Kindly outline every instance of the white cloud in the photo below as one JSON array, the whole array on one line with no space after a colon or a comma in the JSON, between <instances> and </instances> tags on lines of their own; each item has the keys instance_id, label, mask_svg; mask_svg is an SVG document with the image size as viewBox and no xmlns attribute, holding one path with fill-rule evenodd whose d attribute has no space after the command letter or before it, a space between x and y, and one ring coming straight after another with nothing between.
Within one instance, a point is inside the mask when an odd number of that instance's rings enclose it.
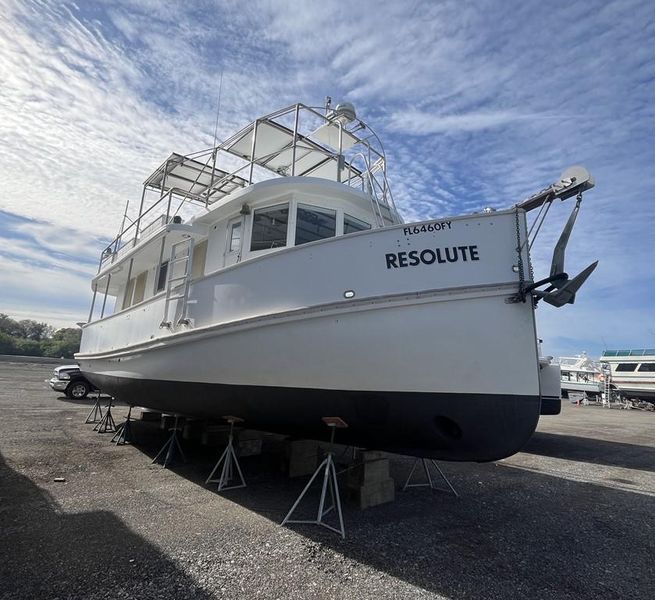
<instances>
[{"instance_id":1,"label":"white cloud","mask_svg":"<svg viewBox=\"0 0 655 600\"><path fill-rule=\"evenodd\" d=\"M221 137L253 118L297 100L321 103L324 96L355 101L359 112L383 138L389 158L391 184L399 209L411 220L476 210L486 205L509 206L552 182L569 164L584 163L597 178L597 189L589 192L566 258L571 274L598 257L602 262L576 303L541 319L543 334L555 339L557 331L575 331L578 340L594 338L599 317L605 329L625 332L623 315L642 322L653 316L645 306L629 306L623 295L606 293L625 285L626 294L652 298L654 247L651 231L655 208L652 202L655 114L652 104L655 58L648 24L655 20L655 5L647 1L526 4L461 1L398 3L361 2L356 9L332 0L301 3L265 0L243 4L233 0L185 4L121 0L108 5L10 1L0 17L0 77L3 82L0 111L0 208L53 225L26 225L22 232L31 238L20 246L29 271L49 262L52 268L63 268L68 256L94 256L103 246L96 238L112 238L119 225L126 199L138 200L142 180L172 151L191 152L211 144L218 79L224 74L219 132ZM557 205L534 253L538 272L547 271L550 252L570 206ZM83 295L89 282L66 280ZM33 280L24 272L29 290Z\"/></svg>"},{"instance_id":2,"label":"white cloud","mask_svg":"<svg viewBox=\"0 0 655 600\"><path fill-rule=\"evenodd\" d=\"M543 115L525 115L508 111L486 112L473 112L457 115L447 115L433 114L429 112L414 110L396 112L391 115L388 127L391 131L423 136L449 132L470 132L517 123L523 120L546 118L554 119L558 117Z\"/></svg>"},{"instance_id":3,"label":"white cloud","mask_svg":"<svg viewBox=\"0 0 655 600\"><path fill-rule=\"evenodd\" d=\"M36 318L58 326L71 327L78 321L85 321L91 301L89 277L63 269L37 265L0 254L0 288L2 292L0 299L0 311L13 317Z\"/></svg>"}]
</instances>

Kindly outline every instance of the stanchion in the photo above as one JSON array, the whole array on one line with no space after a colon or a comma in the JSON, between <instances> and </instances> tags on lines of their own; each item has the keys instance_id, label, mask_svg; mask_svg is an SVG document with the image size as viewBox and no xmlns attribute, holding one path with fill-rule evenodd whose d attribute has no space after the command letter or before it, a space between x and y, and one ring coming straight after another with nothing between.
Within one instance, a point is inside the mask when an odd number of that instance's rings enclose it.
<instances>
[{"instance_id":1,"label":"stanchion","mask_svg":"<svg viewBox=\"0 0 655 600\"><path fill-rule=\"evenodd\" d=\"M103 417L102 408L100 404L100 391L98 390L95 403L93 407L87 416L84 424L98 423Z\"/></svg>"},{"instance_id":2,"label":"stanchion","mask_svg":"<svg viewBox=\"0 0 655 600\"><path fill-rule=\"evenodd\" d=\"M403 488L403 492L412 487L429 487L430 489L442 491L451 491L457 498L459 495L435 460L423 458L417 458L412 468ZM435 486L430 473L429 466L430 462L450 489L448 490ZM422 483L410 483L419 462L421 462L427 481Z\"/></svg>"},{"instance_id":3,"label":"stanchion","mask_svg":"<svg viewBox=\"0 0 655 600\"><path fill-rule=\"evenodd\" d=\"M118 425L116 432L111 441L117 445L131 444L133 438L132 434L131 423L131 411L132 407L130 405L125 421Z\"/></svg>"},{"instance_id":4,"label":"stanchion","mask_svg":"<svg viewBox=\"0 0 655 600\"><path fill-rule=\"evenodd\" d=\"M105 414L104 415L94 428L94 431L97 431L99 433L116 432L116 425L111 412L111 408L113 399L114 398L110 397L107 405Z\"/></svg>"},{"instance_id":5,"label":"stanchion","mask_svg":"<svg viewBox=\"0 0 655 600\"><path fill-rule=\"evenodd\" d=\"M213 469L205 482L206 485L210 483L218 483L218 491L247 487L234 449L234 423L243 422L243 419L233 416L223 416L230 426L227 446L221 455ZM236 469L240 483L230 484L234 477L234 470ZM219 479L213 479L213 477L220 467L221 473Z\"/></svg>"},{"instance_id":6,"label":"stanchion","mask_svg":"<svg viewBox=\"0 0 655 600\"><path fill-rule=\"evenodd\" d=\"M307 484L283 520L282 525L289 523L313 524L322 526L339 534L345 539L345 532L338 484L332 449L334 442L336 428L346 428L348 424L339 417L322 417L323 422L330 428L330 447L326 457L316 470ZM303 520L291 519L292 515L306 495L314 481L322 472L323 481L317 514L315 519ZM335 508L338 517L339 527L335 527L325 522L325 517ZM326 497L329 491L331 504L326 508Z\"/></svg>"},{"instance_id":7,"label":"stanchion","mask_svg":"<svg viewBox=\"0 0 655 600\"><path fill-rule=\"evenodd\" d=\"M174 426L169 430L171 434L168 440L152 461L153 464L159 460L159 458L163 456L162 466L165 468L173 461L176 451L177 450L181 456L183 461L186 462L186 460L177 436L178 431L180 431L178 424L179 417L175 414Z\"/></svg>"}]
</instances>

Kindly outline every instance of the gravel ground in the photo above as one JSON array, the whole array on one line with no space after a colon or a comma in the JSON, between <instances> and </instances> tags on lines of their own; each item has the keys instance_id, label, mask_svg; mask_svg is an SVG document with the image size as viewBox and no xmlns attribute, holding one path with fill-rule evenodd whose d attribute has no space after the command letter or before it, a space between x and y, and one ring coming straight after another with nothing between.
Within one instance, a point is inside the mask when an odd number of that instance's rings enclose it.
<instances>
[{"instance_id":1,"label":"gravel ground","mask_svg":"<svg viewBox=\"0 0 655 600\"><path fill-rule=\"evenodd\" d=\"M60 399L42 382L50 376L52 366L0 362L0 595L1 599L320 598L385 598L516 599L655 598L655 413L565 405L563 415L544 418L526 451L495 464L442 464L462 497L419 489L398 493L395 503L363 511L345 504L346 540L318 527L296 525L283 529L279 523L306 481L285 479L274 453L241 460L249 487L219 495L202 484L218 453L190 443L185 448L189 462L167 470L150 463L165 438L157 423L135 422L136 445L117 447L109 443L110 434L96 434L84 421L90 403ZM392 456L392 471L397 483L405 480L412 459ZM117 421L126 411L121 406L115 410Z\"/></svg>"}]
</instances>

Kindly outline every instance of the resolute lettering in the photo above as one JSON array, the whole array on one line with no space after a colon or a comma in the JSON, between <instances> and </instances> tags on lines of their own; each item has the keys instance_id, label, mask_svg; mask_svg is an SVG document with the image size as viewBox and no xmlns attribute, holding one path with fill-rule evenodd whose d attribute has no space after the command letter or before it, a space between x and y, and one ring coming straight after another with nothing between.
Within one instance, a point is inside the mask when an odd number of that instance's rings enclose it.
<instances>
[{"instance_id":1,"label":"resolute lettering","mask_svg":"<svg viewBox=\"0 0 655 600\"><path fill-rule=\"evenodd\" d=\"M426 265L464 262L479 261L479 251L477 245L467 245L465 246L456 246L432 249L430 248L419 251L415 250L408 252L389 253L385 254L386 264L387 269L396 268L413 267L422 264Z\"/></svg>"}]
</instances>

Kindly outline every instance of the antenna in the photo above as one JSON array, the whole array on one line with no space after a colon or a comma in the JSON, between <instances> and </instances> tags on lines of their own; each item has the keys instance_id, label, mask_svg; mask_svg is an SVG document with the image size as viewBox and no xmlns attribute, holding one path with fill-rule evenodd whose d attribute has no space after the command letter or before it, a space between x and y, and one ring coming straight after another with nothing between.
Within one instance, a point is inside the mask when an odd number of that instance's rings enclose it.
<instances>
[{"instance_id":1,"label":"antenna","mask_svg":"<svg viewBox=\"0 0 655 600\"><path fill-rule=\"evenodd\" d=\"M220 109L222 89L223 77L224 71L222 67L220 77L217 103L217 107L213 140L213 147L216 147L217 136L217 132L219 120Z\"/></svg>"},{"instance_id":2,"label":"antenna","mask_svg":"<svg viewBox=\"0 0 655 600\"><path fill-rule=\"evenodd\" d=\"M124 231L125 225L125 221L128 220L132 223L134 223L134 221L128 217L129 202L129 198L126 202L126 203L123 215L120 231L121 235Z\"/></svg>"}]
</instances>

